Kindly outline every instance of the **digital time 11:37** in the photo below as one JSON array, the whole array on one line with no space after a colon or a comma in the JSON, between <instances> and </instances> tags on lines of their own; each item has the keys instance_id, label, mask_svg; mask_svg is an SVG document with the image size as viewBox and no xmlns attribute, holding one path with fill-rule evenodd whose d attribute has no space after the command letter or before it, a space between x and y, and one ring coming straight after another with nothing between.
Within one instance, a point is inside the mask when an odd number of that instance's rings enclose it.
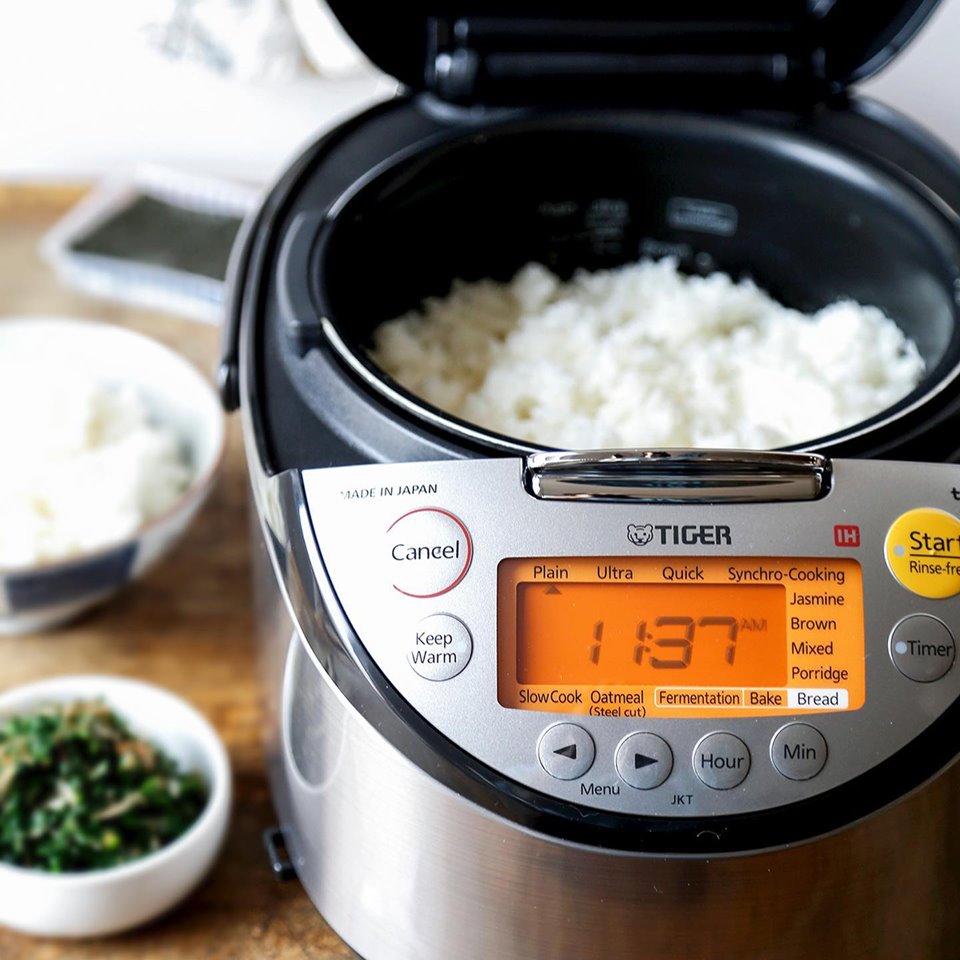
<instances>
[{"instance_id":1,"label":"digital time 11:37","mask_svg":"<svg viewBox=\"0 0 960 960\"><path fill-rule=\"evenodd\" d=\"M639 666L647 665L654 669L684 669L691 665L696 638L708 630L710 639L723 645L723 660L732 667L735 661L739 628L738 618L731 616L704 616L697 619L687 616L661 616L653 619L653 627L665 630L660 636L648 632L648 620L640 620L637 626L632 660ZM604 654L604 621L598 620L593 626L593 642L589 644L589 660L598 667Z\"/></svg>"}]
</instances>

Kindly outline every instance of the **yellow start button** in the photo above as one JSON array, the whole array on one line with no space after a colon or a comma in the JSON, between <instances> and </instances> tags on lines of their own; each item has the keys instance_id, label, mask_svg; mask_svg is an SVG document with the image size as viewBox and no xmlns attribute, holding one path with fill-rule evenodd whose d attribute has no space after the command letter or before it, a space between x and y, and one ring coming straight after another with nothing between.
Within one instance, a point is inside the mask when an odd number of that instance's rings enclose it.
<instances>
[{"instance_id":1,"label":"yellow start button","mask_svg":"<svg viewBox=\"0 0 960 960\"><path fill-rule=\"evenodd\" d=\"M923 597L938 599L951 597L960 593L960 520L945 511L931 508L919 508L904 513L892 524L885 539L884 552L887 564L894 577L907 589Z\"/></svg>"}]
</instances>

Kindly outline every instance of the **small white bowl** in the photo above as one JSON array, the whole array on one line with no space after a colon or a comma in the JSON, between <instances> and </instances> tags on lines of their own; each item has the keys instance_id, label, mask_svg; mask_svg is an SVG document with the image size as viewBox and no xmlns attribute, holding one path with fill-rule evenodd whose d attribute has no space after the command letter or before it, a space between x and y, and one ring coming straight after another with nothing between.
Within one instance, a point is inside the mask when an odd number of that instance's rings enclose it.
<instances>
[{"instance_id":1,"label":"small white bowl","mask_svg":"<svg viewBox=\"0 0 960 960\"><path fill-rule=\"evenodd\" d=\"M181 537L211 489L225 447L225 420L218 398L210 384L188 361L154 340L121 327L87 320L47 318L0 318L0 356L5 364L16 363L26 369L42 362L68 363L106 384L121 383L134 385L155 422L174 429L189 457L194 476L188 488L168 511L149 520L129 537L82 555L32 567L0 569L0 634L35 632L69 620L108 597L156 563ZM4 452L15 466L16 450L8 450Z\"/></svg>"},{"instance_id":2,"label":"small white bowl","mask_svg":"<svg viewBox=\"0 0 960 960\"><path fill-rule=\"evenodd\" d=\"M166 912L191 892L209 871L221 847L229 820L232 791L230 765L224 745L208 721L185 701L153 685L117 676L64 676L22 686L0 695L0 717L28 712L48 704L100 698L126 722L135 734L159 746L179 763L182 770L198 771L208 785L209 799L199 818L181 837L156 852L125 865L96 871L57 874L0 863L0 924L36 936L79 938L114 934L142 924Z\"/></svg>"}]
</instances>

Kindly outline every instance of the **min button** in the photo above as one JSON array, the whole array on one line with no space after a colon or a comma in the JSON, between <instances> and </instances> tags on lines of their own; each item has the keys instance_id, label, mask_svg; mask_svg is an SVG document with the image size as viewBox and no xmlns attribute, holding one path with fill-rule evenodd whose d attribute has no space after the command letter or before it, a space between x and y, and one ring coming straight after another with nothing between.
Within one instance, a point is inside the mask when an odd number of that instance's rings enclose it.
<instances>
[{"instance_id":1,"label":"min button","mask_svg":"<svg viewBox=\"0 0 960 960\"><path fill-rule=\"evenodd\" d=\"M914 614L904 618L893 628L889 640L889 653L892 661L901 674L910 679L919 682L933 682L945 676L952 666L955 658L955 642L951 632L941 620L926 614Z\"/></svg>"},{"instance_id":2,"label":"min button","mask_svg":"<svg viewBox=\"0 0 960 960\"><path fill-rule=\"evenodd\" d=\"M744 742L734 735L723 732L716 732L706 736L697 743L693 753L693 765L698 778L707 786L716 790L732 789L742 783L749 771L751 762L749 750Z\"/></svg>"},{"instance_id":3,"label":"min button","mask_svg":"<svg viewBox=\"0 0 960 960\"><path fill-rule=\"evenodd\" d=\"M820 773L827 760L827 744L821 733L809 724L801 723L791 723L781 728L775 735L771 742L770 751L771 760L778 772L786 778L797 781L809 780Z\"/></svg>"}]
</instances>

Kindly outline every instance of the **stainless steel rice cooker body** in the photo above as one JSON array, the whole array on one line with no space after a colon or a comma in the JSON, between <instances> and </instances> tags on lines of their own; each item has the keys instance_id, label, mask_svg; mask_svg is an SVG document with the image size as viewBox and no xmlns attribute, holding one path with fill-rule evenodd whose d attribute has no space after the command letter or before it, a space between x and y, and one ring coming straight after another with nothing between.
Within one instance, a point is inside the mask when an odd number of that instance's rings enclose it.
<instances>
[{"instance_id":1,"label":"stainless steel rice cooker body","mask_svg":"<svg viewBox=\"0 0 960 960\"><path fill-rule=\"evenodd\" d=\"M591 802L558 802L458 747L396 689L334 587L323 544L325 523L308 502L314 471L351 465L404 464L524 455L531 446L457 421L413 398L368 362L363 348L374 325L446 290L452 277L507 279L521 264L537 259L562 274L651 256L674 255L688 272L747 272L784 302L809 311L844 295L881 306L916 340L927 362L927 378L904 402L857 427L801 446L829 455L951 462L957 458L960 163L935 140L883 106L853 99L829 71L822 83L776 83L778 66L739 87L725 82L673 84L657 104L640 64L615 96L597 75L551 99L536 77L507 97L496 80L515 60L496 61L495 44L531 43L499 21L457 30L437 16L422 54L437 70L406 93L344 124L310 147L275 187L237 249L221 384L228 404L241 406L256 509L254 527L271 779L279 816L299 877L328 922L367 960L419 958L730 957L953 957L960 924L950 905L960 891L952 817L959 792L955 766L919 790L917 786L957 752L946 729L902 764L885 765L825 806L796 804L767 823L756 809L723 821L617 818ZM921 4L886 12L898 38L931 7ZM375 548L363 526L343 528L330 524L360 557ZM655 52L657 29L632 24L631 42ZM593 32L620 53L606 19ZM480 503L495 492L464 480ZM649 70L669 69L668 55Z\"/></svg>"}]
</instances>

